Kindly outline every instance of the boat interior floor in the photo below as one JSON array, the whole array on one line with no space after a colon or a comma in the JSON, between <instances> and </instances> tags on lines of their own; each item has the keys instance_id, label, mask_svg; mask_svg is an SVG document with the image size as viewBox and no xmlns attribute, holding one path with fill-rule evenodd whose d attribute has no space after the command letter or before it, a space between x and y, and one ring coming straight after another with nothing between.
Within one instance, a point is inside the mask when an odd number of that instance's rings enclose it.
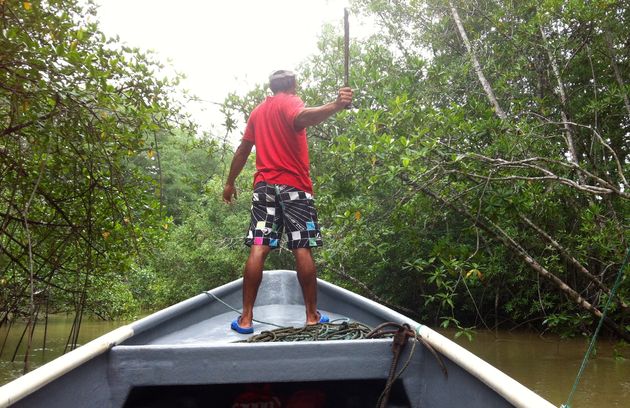
<instances>
[{"instance_id":1,"label":"boat interior floor","mask_svg":"<svg viewBox=\"0 0 630 408\"><path fill-rule=\"evenodd\" d=\"M211 342L232 342L246 339L253 334L240 334L230 328L231 322L239 315L235 311L230 311L209 317L182 328L176 332L163 334L151 340L148 344L157 345L177 344L200 345ZM303 305L272 304L259 306L254 308L255 318L259 322L254 322L254 335L264 331L273 330L279 327L303 327L305 323L305 310ZM349 321L348 317L326 310L320 312L327 314L333 323L339 323L343 321Z\"/></svg>"}]
</instances>

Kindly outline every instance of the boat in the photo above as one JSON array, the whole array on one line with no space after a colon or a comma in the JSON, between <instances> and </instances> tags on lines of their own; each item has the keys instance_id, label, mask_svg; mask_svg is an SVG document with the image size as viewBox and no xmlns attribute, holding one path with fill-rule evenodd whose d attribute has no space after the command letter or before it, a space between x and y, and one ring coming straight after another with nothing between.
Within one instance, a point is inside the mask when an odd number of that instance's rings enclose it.
<instances>
[{"instance_id":1,"label":"boat","mask_svg":"<svg viewBox=\"0 0 630 408\"><path fill-rule=\"evenodd\" d=\"M189 299L110 332L32 371L0 388L0 406L33 407L366 407L378 405L392 407L554 407L551 403L499 370L433 330L389 308L323 280L318 280L318 306L333 322L358 322L373 328L385 323L411 328L416 336L407 340L396 365L392 364L392 338L282 342L242 342L250 337L230 330L230 322L239 314L232 307L241 305L242 278ZM304 326L304 308L300 289L294 270L265 271L255 306L255 317L260 323L255 323L255 336L277 329L269 324L299 328ZM384 405L383 394L387 387L388 398Z\"/></svg>"}]
</instances>

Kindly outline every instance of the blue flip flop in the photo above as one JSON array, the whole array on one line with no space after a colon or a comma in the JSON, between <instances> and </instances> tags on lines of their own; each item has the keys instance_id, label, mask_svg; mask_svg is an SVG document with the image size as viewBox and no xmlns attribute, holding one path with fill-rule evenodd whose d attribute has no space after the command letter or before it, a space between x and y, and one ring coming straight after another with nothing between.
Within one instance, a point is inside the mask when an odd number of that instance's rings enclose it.
<instances>
[{"instance_id":1,"label":"blue flip flop","mask_svg":"<svg viewBox=\"0 0 630 408\"><path fill-rule=\"evenodd\" d=\"M239 323L240 323L241 316L238 317L231 322L231 329L239 333L240 334L252 334L254 331L253 327L241 327Z\"/></svg>"},{"instance_id":2,"label":"blue flip flop","mask_svg":"<svg viewBox=\"0 0 630 408\"><path fill-rule=\"evenodd\" d=\"M323 314L319 311L317 311L317 312L320 317L318 324L319 323L329 323L330 321L329 317L327 315Z\"/></svg>"}]
</instances>

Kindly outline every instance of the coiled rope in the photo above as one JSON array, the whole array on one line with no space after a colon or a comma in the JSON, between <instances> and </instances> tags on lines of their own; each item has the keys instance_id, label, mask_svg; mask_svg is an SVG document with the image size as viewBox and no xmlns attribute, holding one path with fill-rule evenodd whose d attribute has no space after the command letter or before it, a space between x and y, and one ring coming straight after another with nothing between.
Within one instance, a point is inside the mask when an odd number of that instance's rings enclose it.
<instances>
[{"instance_id":1,"label":"coiled rope","mask_svg":"<svg viewBox=\"0 0 630 408\"><path fill-rule=\"evenodd\" d=\"M216 300L231 310L239 314L243 313L239 310L233 307L215 295L209 291L206 291L202 293L204 293L209 297L214 299ZM284 328L284 326L269 322L262 321L255 319L251 319L255 322L280 328Z\"/></svg>"},{"instance_id":2,"label":"coiled rope","mask_svg":"<svg viewBox=\"0 0 630 408\"><path fill-rule=\"evenodd\" d=\"M386 322L373 329L366 325L358 322L351 322L346 319L338 319L327 323L323 323L301 327L284 327L273 323L254 320L259 323L279 327L273 330L263 331L244 340L234 341L238 343L282 342L367 339L392 338L392 349L393 357L385 387L377 401L377 408L385 408L388 402L391 389L396 380L402 375L412 361L418 342L422 343L433 355L440 366L444 375L448 375L446 367L435 349L405 323ZM400 370L396 371L398 364L399 358L409 339L416 340L411 342L412 348L405 362ZM205 294L221 303L233 311L239 313L241 312L207 290Z\"/></svg>"},{"instance_id":3,"label":"coiled rope","mask_svg":"<svg viewBox=\"0 0 630 408\"><path fill-rule=\"evenodd\" d=\"M271 342L317 341L328 340L348 340L365 339L367 335L371 332L371 328L363 324L356 322L344 322L338 324L333 322L329 323L318 324L295 328L293 327L284 327L269 331L263 331L259 334L252 336L247 339L235 342L242 343Z\"/></svg>"}]
</instances>

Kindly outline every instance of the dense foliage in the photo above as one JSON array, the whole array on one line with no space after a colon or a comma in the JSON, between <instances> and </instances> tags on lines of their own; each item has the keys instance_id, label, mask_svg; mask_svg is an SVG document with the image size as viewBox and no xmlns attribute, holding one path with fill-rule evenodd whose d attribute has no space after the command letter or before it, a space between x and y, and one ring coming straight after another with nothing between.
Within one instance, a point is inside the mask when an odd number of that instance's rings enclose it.
<instances>
[{"instance_id":1,"label":"dense foliage","mask_svg":"<svg viewBox=\"0 0 630 408\"><path fill-rule=\"evenodd\" d=\"M45 312L73 311L77 319L71 341L75 342L84 310L108 318L137 311L137 301L128 283L133 265L141 261L164 236L170 222L160 197L158 138L176 127L188 127L172 96L178 80L156 79L161 66L149 55L124 46L98 32L95 7L72 1L49 1L45 2L1 1L0 6L0 266L1 325L11 318L26 314L30 324Z\"/></svg>"},{"instance_id":2,"label":"dense foliage","mask_svg":"<svg viewBox=\"0 0 630 408\"><path fill-rule=\"evenodd\" d=\"M321 145L324 169L334 168L336 173L322 172L317 181L330 216L340 215L329 232L336 247L325 254L333 269L345 267L345 271L390 298L441 324L461 323L491 326L508 322L511 326L528 322L569 333L587 330L608 295L628 245L629 186L627 182L630 116L629 89L620 74L628 71L628 7L624 2L602 1L589 4L560 2L406 2L358 1L355 8L376 15L386 33L357 48L351 76L361 93L358 112L346 115L328 128L339 128L338 135ZM626 278L617 297L610 328L627 339L628 283ZM337 49L323 49L306 71L312 78L332 78L318 71L339 56ZM335 84L321 84L330 90Z\"/></svg>"}]
</instances>

